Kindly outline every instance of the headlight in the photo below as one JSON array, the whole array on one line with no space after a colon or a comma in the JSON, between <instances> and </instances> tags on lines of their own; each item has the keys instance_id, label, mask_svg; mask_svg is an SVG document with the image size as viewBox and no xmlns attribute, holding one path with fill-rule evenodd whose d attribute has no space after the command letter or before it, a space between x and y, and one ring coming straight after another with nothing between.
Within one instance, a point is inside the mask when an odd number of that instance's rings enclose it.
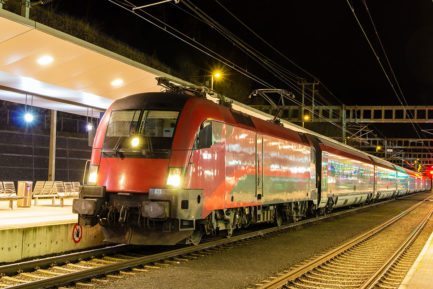
<instances>
[{"instance_id":1,"label":"headlight","mask_svg":"<svg viewBox=\"0 0 433 289\"><path fill-rule=\"evenodd\" d=\"M140 144L140 138L138 136L134 136L133 139L132 137L130 143L132 148L135 148L139 146Z\"/></svg>"},{"instance_id":2,"label":"headlight","mask_svg":"<svg viewBox=\"0 0 433 289\"><path fill-rule=\"evenodd\" d=\"M169 171L167 181L167 186L169 186L177 188L181 186L182 184L182 169L180 168L169 168Z\"/></svg>"},{"instance_id":3,"label":"headlight","mask_svg":"<svg viewBox=\"0 0 433 289\"><path fill-rule=\"evenodd\" d=\"M90 165L89 168L88 176L87 180L87 184L92 185L96 185L98 173L99 166L95 165Z\"/></svg>"}]
</instances>

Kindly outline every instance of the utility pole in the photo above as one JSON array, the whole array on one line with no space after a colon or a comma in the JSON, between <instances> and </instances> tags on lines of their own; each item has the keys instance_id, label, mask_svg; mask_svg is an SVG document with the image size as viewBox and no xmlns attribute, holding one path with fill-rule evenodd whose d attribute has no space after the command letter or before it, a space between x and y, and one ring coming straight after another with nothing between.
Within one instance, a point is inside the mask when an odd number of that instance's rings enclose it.
<instances>
[{"instance_id":1,"label":"utility pole","mask_svg":"<svg viewBox=\"0 0 433 289\"><path fill-rule=\"evenodd\" d=\"M315 102L315 86L319 84L319 82L318 81L314 81L312 84L312 113L311 118L312 122L314 120L314 116Z\"/></svg>"},{"instance_id":2,"label":"utility pole","mask_svg":"<svg viewBox=\"0 0 433 289\"><path fill-rule=\"evenodd\" d=\"M304 103L305 105L304 101L305 87L305 83L303 79L301 83L302 87L302 99L301 114L302 126L303 128L305 124L304 121Z\"/></svg>"},{"instance_id":3,"label":"utility pole","mask_svg":"<svg viewBox=\"0 0 433 289\"><path fill-rule=\"evenodd\" d=\"M57 111L53 110L51 110L50 132L49 151L49 158L48 177L48 181L55 181L56 155L56 150L57 128Z\"/></svg>"},{"instance_id":4,"label":"utility pole","mask_svg":"<svg viewBox=\"0 0 433 289\"><path fill-rule=\"evenodd\" d=\"M315 86L319 84L321 82L316 81L310 82L306 82L305 79L302 79L297 83L302 86L301 87L302 100L301 109L301 117L302 127L306 126L305 125L304 115L305 109L305 86L307 85L311 85L312 87L312 106L311 115L310 119L313 120L314 116L315 98Z\"/></svg>"},{"instance_id":5,"label":"utility pole","mask_svg":"<svg viewBox=\"0 0 433 289\"><path fill-rule=\"evenodd\" d=\"M341 113L342 131L342 143L347 144L346 133L346 112L345 105L343 104L341 109Z\"/></svg>"}]
</instances>

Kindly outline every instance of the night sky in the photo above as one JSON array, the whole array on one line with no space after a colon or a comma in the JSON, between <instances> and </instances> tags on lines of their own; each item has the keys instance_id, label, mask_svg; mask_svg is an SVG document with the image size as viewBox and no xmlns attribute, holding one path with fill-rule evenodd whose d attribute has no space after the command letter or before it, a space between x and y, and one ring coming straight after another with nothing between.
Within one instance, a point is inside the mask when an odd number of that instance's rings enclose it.
<instances>
[{"instance_id":1,"label":"night sky","mask_svg":"<svg viewBox=\"0 0 433 289\"><path fill-rule=\"evenodd\" d=\"M281 52L319 79L345 104L398 104L396 98L358 26L345 0L333 1L307 0L289 1L237 1L219 0L222 4ZM391 63L409 104L433 104L433 4L431 0L389 0L371 1L367 3ZM217 62L206 57L167 34L153 27L144 21L104 0L58 0L53 3L59 13L66 13L89 22L103 32L132 46L154 55L167 64L173 66L179 65L179 58L201 60L203 68ZM181 3L177 5L167 4L145 9L151 14L160 17L183 32L210 46L214 50L276 86L283 87L280 82L260 68L214 31L188 14L188 8ZM261 52L300 76L309 79L307 75L301 73L292 65L279 57L244 29L213 0L194 0L194 4L249 44L258 48ZM379 50L378 42L364 8L360 0L352 0L355 10L374 45ZM137 5L155 2L147 0L133 1Z\"/></svg>"},{"instance_id":2,"label":"night sky","mask_svg":"<svg viewBox=\"0 0 433 289\"><path fill-rule=\"evenodd\" d=\"M240 1L219 0L219 2L282 53L310 73L314 75L332 91L336 98L319 86L320 94L332 104L361 105L399 104L397 99L368 44L354 18L346 0L333 1L309 0L264 1L260 0ZM433 105L433 2L429 0L366 0L369 9L397 78L408 103L414 105ZM196 50L106 0L56 0L50 4L50 8L54 8L57 13L64 13L88 22L102 32L127 44L159 58L162 62L175 69L193 63L200 68L192 78L202 76L203 72L219 65L217 61L205 56ZM145 9L146 11L161 19L242 67L277 87L286 88L284 84L262 68L214 30L196 19L183 2L177 5L169 3ZM311 80L309 76L279 56L250 33L221 8L215 0L190 0L197 6L233 33L271 59L277 62L298 76ZM386 63L362 0L349 0L386 67ZM224 68L232 82L242 77L235 71ZM139 5L155 2L150 0L132 0L132 4ZM253 82L251 88L260 88L261 85Z\"/></svg>"}]
</instances>

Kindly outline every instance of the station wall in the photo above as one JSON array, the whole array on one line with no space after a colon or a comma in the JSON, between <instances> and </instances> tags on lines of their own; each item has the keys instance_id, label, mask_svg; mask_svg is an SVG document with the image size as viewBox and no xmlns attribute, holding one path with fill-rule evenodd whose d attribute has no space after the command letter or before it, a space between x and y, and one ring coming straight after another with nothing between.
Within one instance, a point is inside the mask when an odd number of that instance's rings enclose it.
<instances>
[{"instance_id":1,"label":"station wall","mask_svg":"<svg viewBox=\"0 0 433 289\"><path fill-rule=\"evenodd\" d=\"M49 135L44 135L32 133L30 134L24 134L20 132L12 131L0 131L0 180L4 181L9 180L13 181L20 180L47 180L48 174ZM88 146L87 138L81 138L57 136L56 163L56 180L67 181L81 181L86 160L90 158L91 150Z\"/></svg>"},{"instance_id":2,"label":"station wall","mask_svg":"<svg viewBox=\"0 0 433 289\"><path fill-rule=\"evenodd\" d=\"M39 108L26 108L22 105L0 101L0 181L9 181L28 180L32 181L47 180L48 174L49 144L50 112L51 111ZM85 163L91 157L91 146L89 148L87 134L85 129L87 122L86 117L79 116L58 112L57 119L56 166L56 180L61 181L82 181ZM22 113L27 109L35 113L35 122L30 125L23 122Z\"/></svg>"}]
</instances>

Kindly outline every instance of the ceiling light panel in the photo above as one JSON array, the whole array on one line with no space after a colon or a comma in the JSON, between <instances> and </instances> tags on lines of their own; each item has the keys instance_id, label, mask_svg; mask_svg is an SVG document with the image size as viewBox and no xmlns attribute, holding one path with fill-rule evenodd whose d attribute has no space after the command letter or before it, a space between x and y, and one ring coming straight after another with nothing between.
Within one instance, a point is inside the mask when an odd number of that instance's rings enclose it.
<instances>
[{"instance_id":1,"label":"ceiling light panel","mask_svg":"<svg viewBox=\"0 0 433 289\"><path fill-rule=\"evenodd\" d=\"M54 61L54 57L50 55L47 54L47 55L40 56L37 60L37 63L42 66L46 66L52 64Z\"/></svg>"}]
</instances>

